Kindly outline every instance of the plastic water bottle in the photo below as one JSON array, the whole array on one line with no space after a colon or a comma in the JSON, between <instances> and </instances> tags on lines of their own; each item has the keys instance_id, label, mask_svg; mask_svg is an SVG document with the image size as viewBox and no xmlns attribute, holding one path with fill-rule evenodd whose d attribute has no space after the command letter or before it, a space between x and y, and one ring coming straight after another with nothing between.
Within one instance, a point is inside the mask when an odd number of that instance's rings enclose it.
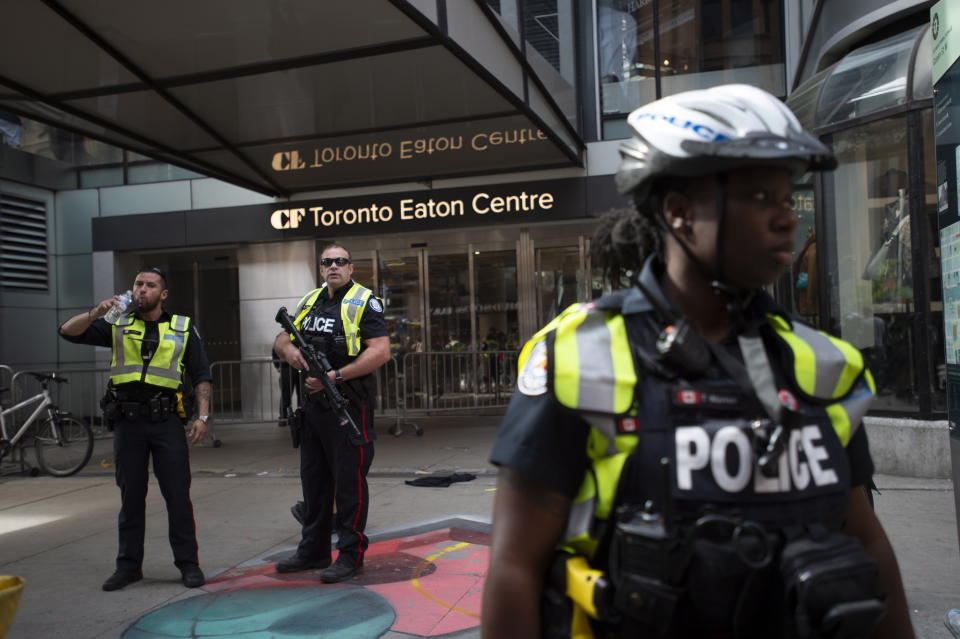
<instances>
[{"instance_id":1,"label":"plastic water bottle","mask_svg":"<svg viewBox=\"0 0 960 639\"><path fill-rule=\"evenodd\" d=\"M120 296L120 300L115 300L114 304L105 315L104 318L109 324L114 324L125 314L132 304L132 291L128 290Z\"/></svg>"}]
</instances>

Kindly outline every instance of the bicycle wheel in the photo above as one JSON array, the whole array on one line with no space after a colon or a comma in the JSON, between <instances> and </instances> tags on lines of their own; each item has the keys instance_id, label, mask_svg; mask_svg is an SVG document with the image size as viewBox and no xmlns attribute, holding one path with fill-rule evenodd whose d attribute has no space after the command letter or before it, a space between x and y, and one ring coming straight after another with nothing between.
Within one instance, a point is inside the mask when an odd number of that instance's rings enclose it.
<instances>
[{"instance_id":1,"label":"bicycle wheel","mask_svg":"<svg viewBox=\"0 0 960 639\"><path fill-rule=\"evenodd\" d=\"M86 465L92 454L94 441L92 429L89 425L72 417L60 416L57 420L55 430L53 418L49 418L42 423L37 432L35 442L37 461L40 468L52 476L63 477L75 474Z\"/></svg>"}]
</instances>

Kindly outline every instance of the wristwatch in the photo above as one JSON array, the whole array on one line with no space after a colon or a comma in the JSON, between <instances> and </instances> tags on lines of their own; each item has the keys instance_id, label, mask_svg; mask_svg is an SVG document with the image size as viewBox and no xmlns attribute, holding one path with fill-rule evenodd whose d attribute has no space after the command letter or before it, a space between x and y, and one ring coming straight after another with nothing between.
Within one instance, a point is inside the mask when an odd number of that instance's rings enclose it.
<instances>
[{"instance_id":1,"label":"wristwatch","mask_svg":"<svg viewBox=\"0 0 960 639\"><path fill-rule=\"evenodd\" d=\"M204 423L208 423L209 417L209 415L198 415L197 419L204 422Z\"/></svg>"},{"instance_id":2,"label":"wristwatch","mask_svg":"<svg viewBox=\"0 0 960 639\"><path fill-rule=\"evenodd\" d=\"M339 369L335 369L335 380L338 384L343 382L343 378Z\"/></svg>"}]
</instances>

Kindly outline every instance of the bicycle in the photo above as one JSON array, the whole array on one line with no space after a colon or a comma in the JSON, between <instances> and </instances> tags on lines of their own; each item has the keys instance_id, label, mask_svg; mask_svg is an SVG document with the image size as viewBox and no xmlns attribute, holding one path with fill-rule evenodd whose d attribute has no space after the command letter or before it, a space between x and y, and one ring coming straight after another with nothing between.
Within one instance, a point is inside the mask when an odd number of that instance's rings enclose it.
<instances>
[{"instance_id":1,"label":"bicycle","mask_svg":"<svg viewBox=\"0 0 960 639\"><path fill-rule=\"evenodd\" d=\"M58 409L51 398L49 387L51 381L61 384L69 381L54 374L26 373L36 379L42 386L41 392L21 402L0 411L0 459L12 453L16 447L23 448L22 440L30 427L46 412L47 418L39 424L34 434L35 452L39 469L55 477L66 477L75 474L87 464L93 452L94 438L91 426ZM8 437L6 418L15 412L34 404L38 404L31 414L12 437Z\"/></svg>"}]
</instances>

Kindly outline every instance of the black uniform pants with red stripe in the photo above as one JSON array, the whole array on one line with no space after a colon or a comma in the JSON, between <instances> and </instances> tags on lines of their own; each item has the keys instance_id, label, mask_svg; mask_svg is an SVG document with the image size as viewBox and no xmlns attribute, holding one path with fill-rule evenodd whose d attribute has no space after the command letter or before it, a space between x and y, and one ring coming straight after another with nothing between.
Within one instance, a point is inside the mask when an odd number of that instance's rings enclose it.
<instances>
[{"instance_id":1,"label":"black uniform pants with red stripe","mask_svg":"<svg viewBox=\"0 0 960 639\"><path fill-rule=\"evenodd\" d=\"M198 549L192 503L189 495L191 480L188 446L182 421L175 415L168 415L163 421L153 422L146 418L117 420L114 424L113 439L116 481L121 493L121 508L118 519L119 539L117 570L137 570L141 568L144 554L145 514L145 503L148 487L149 461L152 456L154 473L165 501L168 517L168 534L176 565L181 568L198 562Z\"/></svg>"},{"instance_id":2,"label":"black uniform pants with red stripe","mask_svg":"<svg viewBox=\"0 0 960 639\"><path fill-rule=\"evenodd\" d=\"M310 401L306 405L304 425L300 443L301 478L305 509L302 539L297 550L300 556L317 561L331 558L331 534L335 530L338 537L337 547L343 560L350 560L359 565L368 546L368 539L365 533L369 504L369 491L366 477L374 456L373 409L369 400L356 405L352 401L348 409L361 431L361 441L354 441L347 426L340 425L333 411L326 410L316 402Z\"/></svg>"}]
</instances>

